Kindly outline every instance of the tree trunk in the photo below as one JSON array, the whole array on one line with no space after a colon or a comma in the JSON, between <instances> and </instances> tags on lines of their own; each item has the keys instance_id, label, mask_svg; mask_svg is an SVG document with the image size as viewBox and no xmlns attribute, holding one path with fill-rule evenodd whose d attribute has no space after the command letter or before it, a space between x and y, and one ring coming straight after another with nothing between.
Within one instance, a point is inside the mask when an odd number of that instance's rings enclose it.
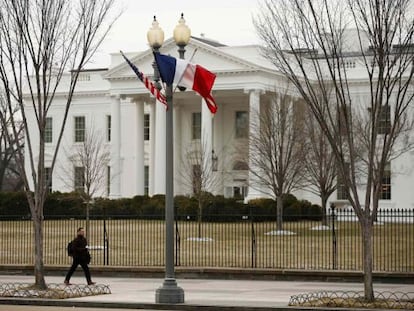
<instances>
[{"instance_id":1,"label":"tree trunk","mask_svg":"<svg viewBox=\"0 0 414 311\"><path fill-rule=\"evenodd\" d=\"M283 205L282 196L278 196L276 200L277 202L277 227L277 231L279 231L283 230Z\"/></svg>"},{"instance_id":2,"label":"tree trunk","mask_svg":"<svg viewBox=\"0 0 414 311\"><path fill-rule=\"evenodd\" d=\"M86 238L88 239L90 238L89 233L90 216L90 206L89 199L86 203L86 225L85 223Z\"/></svg>"},{"instance_id":3,"label":"tree trunk","mask_svg":"<svg viewBox=\"0 0 414 311\"><path fill-rule=\"evenodd\" d=\"M46 289L47 287L44 276L43 250L43 213L41 207L35 207L36 212L33 212L32 208L34 236L35 242L35 262L34 266L35 282L35 286L40 289Z\"/></svg>"},{"instance_id":4,"label":"tree trunk","mask_svg":"<svg viewBox=\"0 0 414 311\"><path fill-rule=\"evenodd\" d=\"M370 217L366 217L369 219L364 219L362 227L363 247L363 262L364 284L364 295L366 300L370 302L374 300L373 280L372 276L373 264L373 254L372 243L373 225Z\"/></svg>"},{"instance_id":5,"label":"tree trunk","mask_svg":"<svg viewBox=\"0 0 414 311\"><path fill-rule=\"evenodd\" d=\"M198 205L198 237L200 240L202 236L201 234L201 230L202 214L202 207L201 200L199 200Z\"/></svg>"},{"instance_id":6,"label":"tree trunk","mask_svg":"<svg viewBox=\"0 0 414 311\"><path fill-rule=\"evenodd\" d=\"M327 213L326 209L327 205L327 197L326 197L322 195L321 197L322 213L322 224L323 226L327 226L328 224Z\"/></svg>"},{"instance_id":7,"label":"tree trunk","mask_svg":"<svg viewBox=\"0 0 414 311\"><path fill-rule=\"evenodd\" d=\"M6 165L5 163L2 163L0 170L0 191L3 191L4 190L3 187L5 175Z\"/></svg>"}]
</instances>

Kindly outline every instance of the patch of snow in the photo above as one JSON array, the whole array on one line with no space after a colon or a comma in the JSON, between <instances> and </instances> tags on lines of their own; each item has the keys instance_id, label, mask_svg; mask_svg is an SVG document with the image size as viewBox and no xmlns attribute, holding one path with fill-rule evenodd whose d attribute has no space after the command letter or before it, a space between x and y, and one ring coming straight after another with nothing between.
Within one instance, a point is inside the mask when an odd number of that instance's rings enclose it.
<instances>
[{"instance_id":1,"label":"patch of snow","mask_svg":"<svg viewBox=\"0 0 414 311\"><path fill-rule=\"evenodd\" d=\"M271 231L264 234L266 235L270 235L274 236L274 235L278 236L289 235L296 235L296 233L291 231L285 230L273 230L275 231Z\"/></svg>"},{"instance_id":2,"label":"patch of snow","mask_svg":"<svg viewBox=\"0 0 414 311\"><path fill-rule=\"evenodd\" d=\"M309 230L316 231L325 231L330 230L330 227L325 225L320 225L313 227Z\"/></svg>"},{"instance_id":3,"label":"patch of snow","mask_svg":"<svg viewBox=\"0 0 414 311\"><path fill-rule=\"evenodd\" d=\"M207 237L191 237L187 238L187 241L202 242L210 242L215 241L211 238Z\"/></svg>"}]
</instances>

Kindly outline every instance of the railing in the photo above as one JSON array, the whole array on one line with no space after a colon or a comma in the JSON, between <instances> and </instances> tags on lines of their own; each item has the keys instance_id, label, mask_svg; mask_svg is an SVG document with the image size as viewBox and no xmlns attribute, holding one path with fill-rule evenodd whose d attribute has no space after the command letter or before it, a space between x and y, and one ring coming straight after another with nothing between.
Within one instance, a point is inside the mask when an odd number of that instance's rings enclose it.
<instances>
[{"instance_id":1,"label":"railing","mask_svg":"<svg viewBox=\"0 0 414 311\"><path fill-rule=\"evenodd\" d=\"M291 218L283 223L283 230L277 231L274 216L253 215L225 215L225 222L222 215L204 215L203 219L209 219L199 224L194 216L178 215L175 224L175 262L177 266L258 268L322 270L342 269L362 271L362 242L360 226L352 211L335 211L335 215L329 215L326 227L319 221L307 221ZM164 266L165 220L141 216L137 218L90 218L88 237L93 265L128 266ZM414 271L414 210L381 211L378 216L378 221L374 226L373 242L374 256L374 271L401 272ZM0 264L34 264L34 243L31 219L0 218ZM70 259L66 253L66 244L73 238L77 228L86 225L85 219L54 218L49 220L46 216L44 223L44 264L69 265Z\"/></svg>"}]
</instances>

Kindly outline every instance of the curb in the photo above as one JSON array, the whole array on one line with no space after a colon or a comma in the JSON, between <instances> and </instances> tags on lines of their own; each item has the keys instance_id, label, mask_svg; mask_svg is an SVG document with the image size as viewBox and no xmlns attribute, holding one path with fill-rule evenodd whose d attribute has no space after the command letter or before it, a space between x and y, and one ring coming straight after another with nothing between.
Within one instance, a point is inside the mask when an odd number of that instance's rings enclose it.
<instances>
[{"instance_id":1,"label":"curb","mask_svg":"<svg viewBox=\"0 0 414 311\"><path fill-rule=\"evenodd\" d=\"M183 267L177 266L175 269L175 274L177 278L188 279L211 279L234 280L273 280L296 281L315 281L338 282L363 282L363 272L359 271L337 270L311 270L277 269L247 268L227 268L205 267ZM91 265L90 268L94 276L140 278L163 278L165 274L165 267L121 267L101 266ZM385 283L391 283L414 284L414 272L374 272L373 275L374 282ZM0 265L0 274L11 275L33 275L33 265ZM45 265L45 275L60 276L64 276L70 266L64 265ZM80 270L75 273L82 273Z\"/></svg>"},{"instance_id":2,"label":"curb","mask_svg":"<svg viewBox=\"0 0 414 311\"><path fill-rule=\"evenodd\" d=\"M244 311L290 311L294 310L303 311L313 311L317 310L324 311L388 311L384 309L351 308L300 307L281 306L269 307L237 306L210 305L194 304L168 304L146 303L126 303L116 302L112 303L104 302L87 302L68 300L36 299L18 299L0 298L0 305L10 305L53 306L57 307L90 308L113 309L136 309L159 310L197 311L201 310L206 311L233 311L237 310Z\"/></svg>"}]
</instances>

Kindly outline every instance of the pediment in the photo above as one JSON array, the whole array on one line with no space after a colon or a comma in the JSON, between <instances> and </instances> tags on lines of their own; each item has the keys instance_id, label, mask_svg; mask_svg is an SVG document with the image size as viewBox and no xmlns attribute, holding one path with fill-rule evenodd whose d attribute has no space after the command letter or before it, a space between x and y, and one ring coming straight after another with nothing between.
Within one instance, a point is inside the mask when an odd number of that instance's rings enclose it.
<instances>
[{"instance_id":1,"label":"pediment","mask_svg":"<svg viewBox=\"0 0 414 311\"><path fill-rule=\"evenodd\" d=\"M224 72L249 72L266 69L259 65L245 59L237 57L234 53L227 53L226 47L209 45L193 37L185 48L186 50L185 57L193 63L198 64L217 74ZM112 54L112 63L105 77L109 80L118 79L127 79L135 76L132 70L123 59L120 53ZM141 72L148 76L153 76L153 68L152 66L154 59L151 49L138 53L125 53L128 58L138 67ZM166 41L159 52L179 58L177 47L172 38Z\"/></svg>"}]
</instances>

